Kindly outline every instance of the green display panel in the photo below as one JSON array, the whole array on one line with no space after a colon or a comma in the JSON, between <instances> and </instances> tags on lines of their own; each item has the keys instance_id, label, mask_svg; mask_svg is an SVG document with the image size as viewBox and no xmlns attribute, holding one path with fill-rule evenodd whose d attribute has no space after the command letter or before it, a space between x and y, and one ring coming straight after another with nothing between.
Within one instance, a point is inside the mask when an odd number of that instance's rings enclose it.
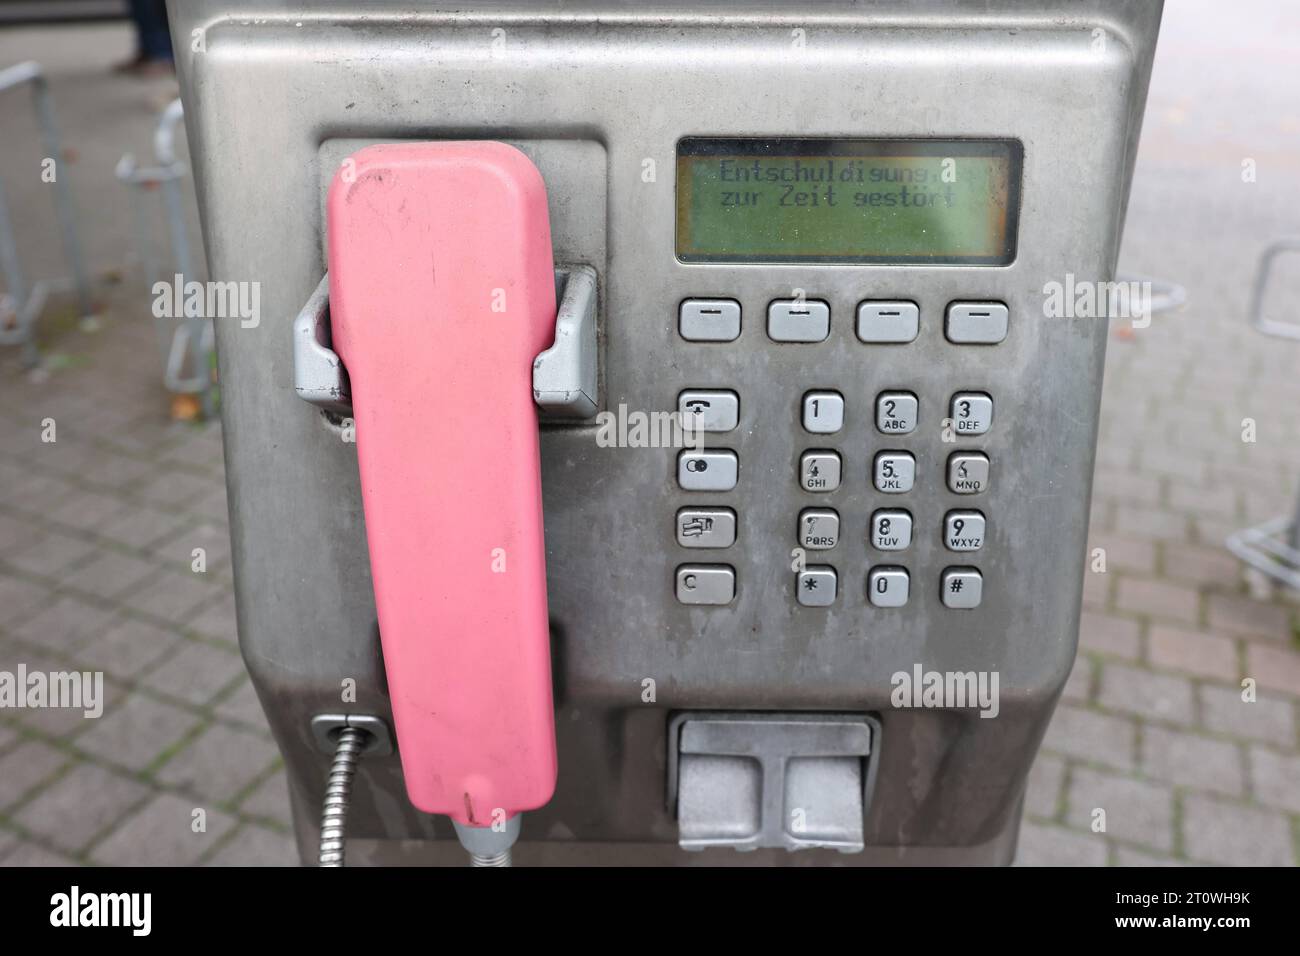
<instances>
[{"instance_id":1,"label":"green display panel","mask_svg":"<svg viewBox=\"0 0 1300 956\"><path fill-rule=\"evenodd\" d=\"M1015 258L1021 160L1021 144L1010 140L744 139L686 138L678 142L676 242L677 257L684 262L792 262L1005 265Z\"/></svg>"}]
</instances>

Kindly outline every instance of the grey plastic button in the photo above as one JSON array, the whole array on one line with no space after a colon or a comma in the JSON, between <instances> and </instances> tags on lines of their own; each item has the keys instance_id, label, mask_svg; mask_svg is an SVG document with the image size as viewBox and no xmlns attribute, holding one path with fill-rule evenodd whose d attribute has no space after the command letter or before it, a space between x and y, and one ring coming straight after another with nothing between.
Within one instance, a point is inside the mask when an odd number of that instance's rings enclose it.
<instances>
[{"instance_id":1,"label":"grey plastic button","mask_svg":"<svg viewBox=\"0 0 1300 956\"><path fill-rule=\"evenodd\" d=\"M951 397L950 415L955 432L960 435L981 435L987 433L991 425L993 414L993 401L988 394L976 392L958 392Z\"/></svg>"},{"instance_id":2,"label":"grey plastic button","mask_svg":"<svg viewBox=\"0 0 1300 956\"><path fill-rule=\"evenodd\" d=\"M801 547L810 550L829 550L837 546L840 532L840 521L838 513L831 509L820 509L808 508L800 511L798 529L798 540Z\"/></svg>"},{"instance_id":3,"label":"grey plastic button","mask_svg":"<svg viewBox=\"0 0 1300 956\"><path fill-rule=\"evenodd\" d=\"M982 575L978 569L971 567L955 567L946 569L943 573L941 583L943 604L947 607L957 609L968 609L978 607L982 599Z\"/></svg>"},{"instance_id":4,"label":"grey plastic button","mask_svg":"<svg viewBox=\"0 0 1300 956\"><path fill-rule=\"evenodd\" d=\"M726 565L684 565L677 568L676 575L676 595L679 602L689 605L726 605L734 599L736 582L734 569Z\"/></svg>"},{"instance_id":5,"label":"grey plastic button","mask_svg":"<svg viewBox=\"0 0 1300 956\"><path fill-rule=\"evenodd\" d=\"M837 592L837 575L835 569L829 566L810 566L798 573L796 579L797 600L800 605L808 607L823 607L831 605L835 600Z\"/></svg>"},{"instance_id":6,"label":"grey plastic button","mask_svg":"<svg viewBox=\"0 0 1300 956\"><path fill-rule=\"evenodd\" d=\"M910 491L914 485L915 473L915 458L908 452L881 452L875 458L873 468L873 483L877 491L888 493L902 493Z\"/></svg>"},{"instance_id":7,"label":"grey plastic button","mask_svg":"<svg viewBox=\"0 0 1300 956\"><path fill-rule=\"evenodd\" d=\"M829 335L830 323L830 307L824 300L773 300L768 306L767 329L769 337L775 342L813 343L823 341Z\"/></svg>"},{"instance_id":8,"label":"grey plastic button","mask_svg":"<svg viewBox=\"0 0 1300 956\"><path fill-rule=\"evenodd\" d=\"M868 600L874 607L893 608L905 606L909 598L910 584L909 575L905 568L894 566L882 566L871 569L868 575Z\"/></svg>"},{"instance_id":9,"label":"grey plastic button","mask_svg":"<svg viewBox=\"0 0 1300 956\"><path fill-rule=\"evenodd\" d=\"M737 427L739 419L739 400L735 391L692 389L682 391L678 397L678 410L684 423L689 418L694 421L696 429L706 432L727 432Z\"/></svg>"},{"instance_id":10,"label":"grey plastic button","mask_svg":"<svg viewBox=\"0 0 1300 956\"><path fill-rule=\"evenodd\" d=\"M812 391L805 394L802 407L802 421L804 429L811 433L828 434L840 431L843 426L844 416L844 399L838 392L828 391Z\"/></svg>"},{"instance_id":11,"label":"grey plastic button","mask_svg":"<svg viewBox=\"0 0 1300 956\"><path fill-rule=\"evenodd\" d=\"M739 337L741 326L741 308L738 301L727 299L689 299L681 303L679 310L679 330L681 337L689 341L716 342L732 341Z\"/></svg>"},{"instance_id":12,"label":"grey plastic button","mask_svg":"<svg viewBox=\"0 0 1300 956\"><path fill-rule=\"evenodd\" d=\"M944 523L944 543L949 551L966 552L979 550L984 542L986 526L985 516L981 512L974 510L954 510L947 513Z\"/></svg>"},{"instance_id":13,"label":"grey plastic button","mask_svg":"<svg viewBox=\"0 0 1300 956\"><path fill-rule=\"evenodd\" d=\"M691 491L728 491L735 488L738 478L738 460L735 451L682 451L678 458L678 481L681 489Z\"/></svg>"},{"instance_id":14,"label":"grey plastic button","mask_svg":"<svg viewBox=\"0 0 1300 956\"><path fill-rule=\"evenodd\" d=\"M906 434L915 430L918 414L918 400L914 394L907 392L883 392L878 396L876 404L876 426L880 432L888 434Z\"/></svg>"},{"instance_id":15,"label":"grey plastic button","mask_svg":"<svg viewBox=\"0 0 1300 956\"><path fill-rule=\"evenodd\" d=\"M730 508L683 508L678 510L675 521L676 538L679 545L686 548L712 549L730 547L736 540L736 513Z\"/></svg>"},{"instance_id":16,"label":"grey plastic button","mask_svg":"<svg viewBox=\"0 0 1300 956\"><path fill-rule=\"evenodd\" d=\"M916 303L903 301L898 302L866 301L859 304L857 312L856 334L860 341L871 344L900 344L912 342L919 334L919 309Z\"/></svg>"},{"instance_id":17,"label":"grey plastic button","mask_svg":"<svg viewBox=\"0 0 1300 956\"><path fill-rule=\"evenodd\" d=\"M911 545L913 524L912 516L908 511L896 509L882 509L873 513L870 525L870 536L872 545L875 549L883 551L898 551L907 549Z\"/></svg>"},{"instance_id":18,"label":"grey plastic button","mask_svg":"<svg viewBox=\"0 0 1300 956\"><path fill-rule=\"evenodd\" d=\"M947 483L950 491L956 494L977 494L987 490L989 484L990 462L985 454L977 452L962 452L951 455L948 460L947 473Z\"/></svg>"},{"instance_id":19,"label":"grey plastic button","mask_svg":"<svg viewBox=\"0 0 1300 956\"><path fill-rule=\"evenodd\" d=\"M945 335L949 342L957 344L998 344L1007 336L1009 316L1006 304L993 302L949 303L945 320Z\"/></svg>"},{"instance_id":20,"label":"grey plastic button","mask_svg":"<svg viewBox=\"0 0 1300 956\"><path fill-rule=\"evenodd\" d=\"M804 490L812 492L829 492L839 487L841 476L841 460L838 453L831 451L807 451L800 458L800 483Z\"/></svg>"}]
</instances>

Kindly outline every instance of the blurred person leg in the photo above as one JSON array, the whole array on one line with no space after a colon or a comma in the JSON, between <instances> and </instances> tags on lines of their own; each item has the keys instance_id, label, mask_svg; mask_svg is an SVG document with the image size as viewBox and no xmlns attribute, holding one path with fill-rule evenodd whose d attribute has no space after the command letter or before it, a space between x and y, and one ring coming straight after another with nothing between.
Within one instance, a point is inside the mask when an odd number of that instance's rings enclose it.
<instances>
[{"instance_id":1,"label":"blurred person leg","mask_svg":"<svg viewBox=\"0 0 1300 956\"><path fill-rule=\"evenodd\" d=\"M115 70L145 77L168 75L174 72L173 54L164 0L130 0L130 14L137 33L137 54L130 60L118 65Z\"/></svg>"}]
</instances>

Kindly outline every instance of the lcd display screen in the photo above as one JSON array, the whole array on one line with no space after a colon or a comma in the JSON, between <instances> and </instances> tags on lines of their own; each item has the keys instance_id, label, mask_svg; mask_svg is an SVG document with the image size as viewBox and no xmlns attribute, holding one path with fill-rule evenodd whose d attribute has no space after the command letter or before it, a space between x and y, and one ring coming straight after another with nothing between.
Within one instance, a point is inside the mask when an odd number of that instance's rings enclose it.
<instances>
[{"instance_id":1,"label":"lcd display screen","mask_svg":"<svg viewBox=\"0 0 1300 956\"><path fill-rule=\"evenodd\" d=\"M1011 140L729 139L691 137L678 142L676 180L676 252L683 262L793 262L1004 265L1015 259L1021 161L1021 144Z\"/></svg>"}]
</instances>

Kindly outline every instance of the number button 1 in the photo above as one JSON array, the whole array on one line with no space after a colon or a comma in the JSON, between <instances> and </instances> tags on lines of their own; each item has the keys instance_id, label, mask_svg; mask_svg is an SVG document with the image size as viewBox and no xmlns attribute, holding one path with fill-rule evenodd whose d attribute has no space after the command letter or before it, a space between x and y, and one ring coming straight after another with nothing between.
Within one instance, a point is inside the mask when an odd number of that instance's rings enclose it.
<instances>
[{"instance_id":1,"label":"number button 1","mask_svg":"<svg viewBox=\"0 0 1300 956\"><path fill-rule=\"evenodd\" d=\"M811 433L828 434L840 431L843 426L844 414L844 399L838 392L828 391L812 391L805 394L803 399L802 420L804 429Z\"/></svg>"}]
</instances>

